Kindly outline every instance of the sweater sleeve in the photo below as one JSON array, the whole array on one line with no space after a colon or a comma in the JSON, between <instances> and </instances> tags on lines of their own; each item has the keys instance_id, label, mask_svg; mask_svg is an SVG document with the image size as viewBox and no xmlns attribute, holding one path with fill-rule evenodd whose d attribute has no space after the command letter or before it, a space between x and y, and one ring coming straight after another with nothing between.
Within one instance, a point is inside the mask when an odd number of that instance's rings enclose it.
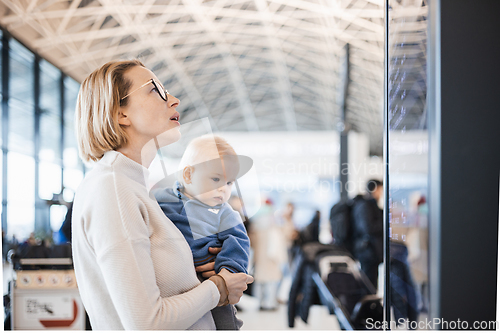
<instances>
[{"instance_id":1,"label":"sweater sleeve","mask_svg":"<svg viewBox=\"0 0 500 333\"><path fill-rule=\"evenodd\" d=\"M231 228L218 233L217 235L220 242L222 242L222 250L217 256L215 262L215 271L219 272L223 267L234 273L239 272L247 273L249 257L250 242L240 216L237 212L232 211L224 217L225 220L223 224L228 225L236 225ZM240 223L235 223L237 219Z\"/></svg>"},{"instance_id":2,"label":"sweater sleeve","mask_svg":"<svg viewBox=\"0 0 500 333\"><path fill-rule=\"evenodd\" d=\"M128 330L172 329L176 330L187 329L218 304L220 296L217 287L210 281L205 281L196 287L182 294L169 297L161 297L155 276L154 264L151 255L150 233L147 223L148 217L139 200L135 196L118 192L114 184L105 184L95 194L104 203L90 207L91 223L95 225L87 236L95 252L97 262L106 285L106 289L111 299L124 328ZM165 265L168 265L169 258L165 258Z\"/></svg>"}]
</instances>

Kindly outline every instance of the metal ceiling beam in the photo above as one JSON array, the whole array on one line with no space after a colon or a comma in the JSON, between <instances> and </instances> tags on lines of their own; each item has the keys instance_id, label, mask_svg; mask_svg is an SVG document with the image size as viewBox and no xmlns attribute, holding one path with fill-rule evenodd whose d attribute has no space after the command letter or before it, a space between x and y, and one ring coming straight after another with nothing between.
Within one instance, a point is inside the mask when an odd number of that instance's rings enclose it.
<instances>
[{"instance_id":1,"label":"metal ceiling beam","mask_svg":"<svg viewBox=\"0 0 500 333\"><path fill-rule=\"evenodd\" d=\"M200 118L205 117L209 118L214 129L217 130L217 126L203 100L203 99L195 87L195 85L182 69L182 67L168 49L166 50L160 50L157 46L155 50L157 54L165 59L170 64L169 69L176 76L186 92L188 94L191 101L195 106ZM131 23L131 18L125 14L121 14L117 16L122 20L122 24L126 24ZM151 38L154 36L148 36L149 31L145 31L145 28L140 27L139 33L142 32L142 37ZM100 0L102 3L107 4L110 0ZM156 74L161 77L161 73Z\"/></svg>"},{"instance_id":2,"label":"metal ceiling beam","mask_svg":"<svg viewBox=\"0 0 500 333\"><path fill-rule=\"evenodd\" d=\"M183 2L188 10L203 30L207 33L210 40L214 41L216 48L219 49L220 53L224 60L224 64L227 68L228 73L235 88L236 94L249 131L259 131L259 126L254 113L251 102L248 96L247 89L239 67L233 56L230 48L223 38L221 33L213 23L206 18L202 11L202 7L199 2L192 0L184 0Z\"/></svg>"}]
</instances>

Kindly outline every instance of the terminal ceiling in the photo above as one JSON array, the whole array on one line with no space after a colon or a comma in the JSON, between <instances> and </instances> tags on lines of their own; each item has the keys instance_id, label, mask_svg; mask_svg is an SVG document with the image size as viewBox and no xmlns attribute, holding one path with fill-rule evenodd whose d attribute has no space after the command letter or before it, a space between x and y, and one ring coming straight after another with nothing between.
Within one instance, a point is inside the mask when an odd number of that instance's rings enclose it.
<instances>
[{"instance_id":1,"label":"terminal ceiling","mask_svg":"<svg viewBox=\"0 0 500 333\"><path fill-rule=\"evenodd\" d=\"M349 44L350 81L346 101L346 121L352 129L368 134L372 154L382 154L383 114L384 0L377 0L113 0L0 0L0 25L31 49L80 82L93 70L109 60L139 58L154 72L170 92L181 100L181 119L185 122L208 116L215 131L316 131L337 130L340 118L345 80L345 44Z\"/></svg>"}]
</instances>

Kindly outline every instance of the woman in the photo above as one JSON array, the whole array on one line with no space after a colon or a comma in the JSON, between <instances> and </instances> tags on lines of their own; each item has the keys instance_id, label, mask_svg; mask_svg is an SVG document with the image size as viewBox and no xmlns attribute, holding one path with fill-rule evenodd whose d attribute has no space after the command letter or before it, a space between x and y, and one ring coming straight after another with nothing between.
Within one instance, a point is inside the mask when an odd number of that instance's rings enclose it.
<instances>
[{"instance_id":1,"label":"woman","mask_svg":"<svg viewBox=\"0 0 500 333\"><path fill-rule=\"evenodd\" d=\"M97 162L77 190L74 201L72 242L75 271L81 297L89 316L93 329L103 330L190 329L216 329L209 310L217 306L237 303L247 285L254 279L246 274L238 274L206 272L210 278L202 283L197 279L190 248L181 233L163 213L156 202L150 198L145 182L148 168L156 153L154 142L158 144L157 137L166 137L173 141L179 136L179 113L175 110L180 101L165 91L154 74L136 60L109 62L89 75L81 85L76 108L77 138L82 159Z\"/></svg>"}]
</instances>

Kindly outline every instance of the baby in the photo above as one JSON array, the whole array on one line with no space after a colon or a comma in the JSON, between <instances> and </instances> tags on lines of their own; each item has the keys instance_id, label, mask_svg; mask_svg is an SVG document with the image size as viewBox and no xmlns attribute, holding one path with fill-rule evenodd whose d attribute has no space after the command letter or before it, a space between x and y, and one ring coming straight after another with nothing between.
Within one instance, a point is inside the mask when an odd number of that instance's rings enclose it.
<instances>
[{"instance_id":1,"label":"baby","mask_svg":"<svg viewBox=\"0 0 500 333\"><path fill-rule=\"evenodd\" d=\"M231 195L231 188L238 175L240 168L239 160L234 150L222 137L207 135L195 139L190 142L180 162L180 174L173 188L162 189L153 193L165 214L181 231L191 248L195 266L203 265L215 260L215 272L219 273L223 268L234 273L240 272L247 273L250 242L239 213L233 210L227 202ZM236 318L236 309L232 304L213 309L212 313L217 329L234 330L239 330L242 324L241 320ZM221 252L214 256L208 252L208 247L221 247Z\"/></svg>"}]
</instances>

